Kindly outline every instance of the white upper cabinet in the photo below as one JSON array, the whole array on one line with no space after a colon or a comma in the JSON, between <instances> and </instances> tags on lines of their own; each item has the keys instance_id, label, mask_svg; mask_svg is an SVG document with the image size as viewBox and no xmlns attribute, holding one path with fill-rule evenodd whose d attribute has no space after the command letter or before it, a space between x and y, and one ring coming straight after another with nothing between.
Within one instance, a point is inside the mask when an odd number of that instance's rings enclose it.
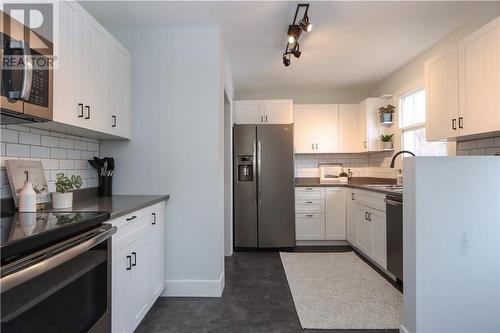
<instances>
[{"instance_id":1,"label":"white upper cabinet","mask_svg":"<svg viewBox=\"0 0 500 333\"><path fill-rule=\"evenodd\" d=\"M265 100L265 107L264 122L270 124L289 124L293 123L293 100Z\"/></svg>"},{"instance_id":2,"label":"white upper cabinet","mask_svg":"<svg viewBox=\"0 0 500 333\"><path fill-rule=\"evenodd\" d=\"M338 108L338 104L324 104L320 105L314 105L314 120L313 135L314 153L333 153L339 151L338 130L339 125Z\"/></svg>"},{"instance_id":3,"label":"white upper cabinet","mask_svg":"<svg viewBox=\"0 0 500 333\"><path fill-rule=\"evenodd\" d=\"M429 140L447 139L500 131L500 18L497 18L461 40L453 47L425 63L425 78L427 106L426 137Z\"/></svg>"},{"instance_id":4,"label":"white upper cabinet","mask_svg":"<svg viewBox=\"0 0 500 333\"><path fill-rule=\"evenodd\" d=\"M426 136L427 140L438 140L456 136L458 129L459 100L458 95L458 57L457 46L451 48L439 55L425 62L425 79L426 101Z\"/></svg>"},{"instance_id":5,"label":"white upper cabinet","mask_svg":"<svg viewBox=\"0 0 500 333\"><path fill-rule=\"evenodd\" d=\"M314 109L314 105L294 105L294 153L313 153L313 144L312 133L314 121L313 117Z\"/></svg>"},{"instance_id":6,"label":"white upper cabinet","mask_svg":"<svg viewBox=\"0 0 500 333\"><path fill-rule=\"evenodd\" d=\"M53 122L42 124L38 127L47 127L54 130L68 131L68 125L79 134L83 136L87 132L90 136L108 138L130 138L130 116L131 104L130 73L131 65L129 52L120 44L88 13L74 1L62 1L54 3L59 9L59 35L54 44L57 59L54 70L54 93ZM116 114L116 119L111 117ZM116 123L117 127L111 126Z\"/></svg>"},{"instance_id":7,"label":"white upper cabinet","mask_svg":"<svg viewBox=\"0 0 500 333\"><path fill-rule=\"evenodd\" d=\"M108 94L109 98L108 109L105 120L106 130L107 131L122 137L129 138L131 137L130 121L131 117L131 70L130 55L128 50L112 36L109 36L109 44L108 42L110 64L108 67L109 76Z\"/></svg>"},{"instance_id":8,"label":"white upper cabinet","mask_svg":"<svg viewBox=\"0 0 500 333\"><path fill-rule=\"evenodd\" d=\"M316 105L294 105L294 147L295 153L332 153L338 151L338 127L339 123L338 114L338 104L321 104Z\"/></svg>"},{"instance_id":9,"label":"white upper cabinet","mask_svg":"<svg viewBox=\"0 0 500 333\"><path fill-rule=\"evenodd\" d=\"M239 101L234 101L234 124L288 124L293 123L293 100L241 100Z\"/></svg>"},{"instance_id":10,"label":"white upper cabinet","mask_svg":"<svg viewBox=\"0 0 500 333\"><path fill-rule=\"evenodd\" d=\"M357 104L339 104L339 151L345 153L358 152L360 149L359 145L358 124L358 109Z\"/></svg>"},{"instance_id":11,"label":"white upper cabinet","mask_svg":"<svg viewBox=\"0 0 500 333\"><path fill-rule=\"evenodd\" d=\"M380 149L379 138L379 129L378 112L379 108L388 104L388 100L383 98L368 98L360 102L358 106L358 151L376 151Z\"/></svg>"},{"instance_id":12,"label":"white upper cabinet","mask_svg":"<svg viewBox=\"0 0 500 333\"><path fill-rule=\"evenodd\" d=\"M263 123L264 117L263 119L265 107L265 101L261 100L249 100L247 101L234 101L234 122L237 124L258 124Z\"/></svg>"},{"instance_id":13,"label":"white upper cabinet","mask_svg":"<svg viewBox=\"0 0 500 333\"><path fill-rule=\"evenodd\" d=\"M460 41L458 46L459 54L459 78L460 114L459 121L460 135L470 135L496 131L500 131L500 18L497 18Z\"/></svg>"}]
</instances>

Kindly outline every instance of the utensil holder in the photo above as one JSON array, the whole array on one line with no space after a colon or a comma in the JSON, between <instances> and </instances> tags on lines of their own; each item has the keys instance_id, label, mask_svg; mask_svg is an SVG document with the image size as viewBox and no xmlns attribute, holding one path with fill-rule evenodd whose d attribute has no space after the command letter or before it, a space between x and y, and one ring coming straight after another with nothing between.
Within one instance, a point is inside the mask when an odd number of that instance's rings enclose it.
<instances>
[{"instance_id":1,"label":"utensil holder","mask_svg":"<svg viewBox=\"0 0 500 333\"><path fill-rule=\"evenodd\" d=\"M98 195L101 197L107 197L112 195L112 176L99 176L99 180Z\"/></svg>"}]
</instances>

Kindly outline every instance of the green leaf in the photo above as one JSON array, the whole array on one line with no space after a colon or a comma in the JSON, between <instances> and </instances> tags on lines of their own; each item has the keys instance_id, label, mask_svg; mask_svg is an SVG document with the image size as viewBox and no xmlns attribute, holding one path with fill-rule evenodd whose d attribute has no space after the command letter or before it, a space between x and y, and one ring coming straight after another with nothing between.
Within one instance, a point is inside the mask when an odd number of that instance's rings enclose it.
<instances>
[{"instance_id":1,"label":"green leaf","mask_svg":"<svg viewBox=\"0 0 500 333\"><path fill-rule=\"evenodd\" d=\"M62 177L64 177L64 173L57 173L56 175L56 179L58 179Z\"/></svg>"},{"instance_id":2,"label":"green leaf","mask_svg":"<svg viewBox=\"0 0 500 333\"><path fill-rule=\"evenodd\" d=\"M76 177L77 176L73 175L71 177L71 182L74 183L76 182Z\"/></svg>"}]
</instances>

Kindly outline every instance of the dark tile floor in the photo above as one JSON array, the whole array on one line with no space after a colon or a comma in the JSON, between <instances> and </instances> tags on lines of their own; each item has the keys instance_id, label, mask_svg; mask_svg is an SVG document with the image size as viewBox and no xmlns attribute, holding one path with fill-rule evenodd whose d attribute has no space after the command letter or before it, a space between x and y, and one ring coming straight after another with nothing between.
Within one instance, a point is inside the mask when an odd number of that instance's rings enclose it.
<instances>
[{"instance_id":1,"label":"dark tile floor","mask_svg":"<svg viewBox=\"0 0 500 333\"><path fill-rule=\"evenodd\" d=\"M301 328L278 252L236 252L225 260L225 288L222 298L159 298L135 332L140 333L167 332L233 332L237 333L300 332L332 332L339 333L398 332L398 330L305 330ZM292 251L322 252L345 251L350 251L350 247L336 247L334 248L307 248Z\"/></svg>"}]
</instances>

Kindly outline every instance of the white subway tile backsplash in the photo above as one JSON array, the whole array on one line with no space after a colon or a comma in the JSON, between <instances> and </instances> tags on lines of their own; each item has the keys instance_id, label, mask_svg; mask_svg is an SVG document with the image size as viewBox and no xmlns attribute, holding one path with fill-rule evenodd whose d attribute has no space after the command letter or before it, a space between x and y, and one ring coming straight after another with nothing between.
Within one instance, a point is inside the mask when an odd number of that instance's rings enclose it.
<instances>
[{"instance_id":1,"label":"white subway tile backsplash","mask_svg":"<svg viewBox=\"0 0 500 333\"><path fill-rule=\"evenodd\" d=\"M23 132L19 132L19 143L22 144L36 145L40 145L41 140L39 134Z\"/></svg>"},{"instance_id":2,"label":"white subway tile backsplash","mask_svg":"<svg viewBox=\"0 0 500 333\"><path fill-rule=\"evenodd\" d=\"M46 147L36 146L31 146L31 151L30 155L31 157L40 158L49 158L50 156L50 148Z\"/></svg>"},{"instance_id":3,"label":"white subway tile backsplash","mask_svg":"<svg viewBox=\"0 0 500 333\"><path fill-rule=\"evenodd\" d=\"M74 149L74 141L73 139L61 138L59 140L59 147L61 148Z\"/></svg>"},{"instance_id":4,"label":"white subway tile backsplash","mask_svg":"<svg viewBox=\"0 0 500 333\"><path fill-rule=\"evenodd\" d=\"M30 157L30 147L29 145L15 144L11 143L7 143L6 146L6 156L26 157Z\"/></svg>"},{"instance_id":5,"label":"white subway tile backsplash","mask_svg":"<svg viewBox=\"0 0 500 333\"><path fill-rule=\"evenodd\" d=\"M41 160L46 174L50 191L55 191L55 186L56 174L61 172L68 176L75 175L80 175L82 178L82 188L94 187L98 185L97 174L95 170L88 164L87 159L91 159L95 156L99 156L99 141L95 139L71 135L33 128L16 125L2 125L0 130L1 134L1 155L0 160L1 164L0 175L2 182L6 182L5 160L22 158L28 160ZM1 184L1 198L11 197L10 185Z\"/></svg>"},{"instance_id":6,"label":"white subway tile backsplash","mask_svg":"<svg viewBox=\"0 0 500 333\"><path fill-rule=\"evenodd\" d=\"M493 155L500 152L500 136L495 137L481 139L460 142L457 146L457 156L474 156Z\"/></svg>"},{"instance_id":7,"label":"white subway tile backsplash","mask_svg":"<svg viewBox=\"0 0 500 333\"><path fill-rule=\"evenodd\" d=\"M483 139L477 140L477 148L485 148L494 147L494 138L486 138L488 139Z\"/></svg>"},{"instance_id":8,"label":"white subway tile backsplash","mask_svg":"<svg viewBox=\"0 0 500 333\"><path fill-rule=\"evenodd\" d=\"M67 156L67 152L65 149L55 148L51 148L51 158L61 159L65 159Z\"/></svg>"},{"instance_id":9,"label":"white subway tile backsplash","mask_svg":"<svg viewBox=\"0 0 500 333\"><path fill-rule=\"evenodd\" d=\"M59 160L59 168L62 169L74 169L75 167L74 160Z\"/></svg>"},{"instance_id":10,"label":"white subway tile backsplash","mask_svg":"<svg viewBox=\"0 0 500 333\"><path fill-rule=\"evenodd\" d=\"M1 132L1 140L2 142L17 143L19 142L19 132L14 130L6 129L7 128L3 129L3 127L0 132Z\"/></svg>"},{"instance_id":11,"label":"white subway tile backsplash","mask_svg":"<svg viewBox=\"0 0 500 333\"><path fill-rule=\"evenodd\" d=\"M74 142L74 148L78 150L87 150L87 142L83 141L80 141L78 140Z\"/></svg>"},{"instance_id":12,"label":"white subway tile backsplash","mask_svg":"<svg viewBox=\"0 0 500 333\"><path fill-rule=\"evenodd\" d=\"M67 158L70 159L80 159L81 157L81 151L77 150L68 150L67 153Z\"/></svg>"},{"instance_id":13,"label":"white subway tile backsplash","mask_svg":"<svg viewBox=\"0 0 500 333\"><path fill-rule=\"evenodd\" d=\"M59 147L59 138L50 136L42 135L41 138L41 144L42 146L51 147Z\"/></svg>"}]
</instances>

